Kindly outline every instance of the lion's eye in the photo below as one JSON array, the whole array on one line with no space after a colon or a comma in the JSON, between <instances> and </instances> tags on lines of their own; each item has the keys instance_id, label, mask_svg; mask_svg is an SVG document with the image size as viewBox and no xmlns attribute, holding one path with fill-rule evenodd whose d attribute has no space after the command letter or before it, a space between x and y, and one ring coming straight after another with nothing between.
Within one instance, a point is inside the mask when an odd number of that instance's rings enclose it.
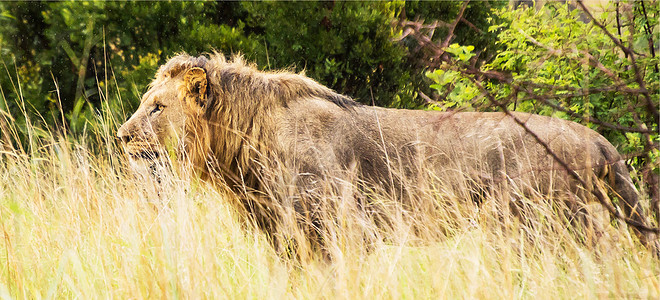
<instances>
[{"instance_id":1,"label":"lion's eye","mask_svg":"<svg viewBox=\"0 0 660 300\"><path fill-rule=\"evenodd\" d=\"M161 111L165 108L165 106L161 104L156 104L154 108L153 109L150 114L152 114L152 115Z\"/></svg>"}]
</instances>

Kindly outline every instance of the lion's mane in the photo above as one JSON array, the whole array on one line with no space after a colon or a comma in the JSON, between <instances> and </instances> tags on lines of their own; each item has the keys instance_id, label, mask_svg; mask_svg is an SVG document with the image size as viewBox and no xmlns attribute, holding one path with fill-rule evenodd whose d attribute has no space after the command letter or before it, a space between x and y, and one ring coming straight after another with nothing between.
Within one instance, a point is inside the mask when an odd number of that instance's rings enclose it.
<instances>
[{"instance_id":1,"label":"lion's mane","mask_svg":"<svg viewBox=\"0 0 660 300\"><path fill-rule=\"evenodd\" d=\"M186 142L184 143L186 159L199 171L204 179L216 180L216 174L223 178L227 183L245 185L255 190L260 181L254 171L257 156L267 160L276 154L272 143L276 134L275 125L279 120L274 119L271 112L278 107L286 107L295 101L311 98L324 99L344 108L361 105L346 96L337 93L307 77L285 71L269 72L259 71L255 64L246 63L241 55L235 55L229 61L221 53L213 53L208 56L193 57L186 54L177 55L159 68L152 86L156 86L161 81L176 77L180 73L195 67L203 68L207 72L209 102L203 116L189 116L186 123ZM193 109L188 108L185 113L193 115ZM186 93L181 86L181 93Z\"/></svg>"}]
</instances>

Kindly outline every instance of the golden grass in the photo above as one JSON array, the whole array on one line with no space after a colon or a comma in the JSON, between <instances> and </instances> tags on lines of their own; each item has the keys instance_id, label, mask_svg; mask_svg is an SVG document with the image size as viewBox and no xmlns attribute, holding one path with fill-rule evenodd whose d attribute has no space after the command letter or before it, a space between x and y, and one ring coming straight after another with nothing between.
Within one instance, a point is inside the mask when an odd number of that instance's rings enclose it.
<instances>
[{"instance_id":1,"label":"golden grass","mask_svg":"<svg viewBox=\"0 0 660 300\"><path fill-rule=\"evenodd\" d=\"M29 156L14 150L3 153L0 171L0 298L111 298L268 298L580 298L657 298L660 294L660 268L657 260L625 230L608 230L614 236L594 246L578 242L557 219L551 209L539 203L534 226L523 225L518 218L509 218L504 226L500 217L488 212L489 202L479 212L457 206L451 216L464 216L463 225L448 229L449 233L422 241L403 218L385 235L371 239L367 248L360 238L370 226L355 226L350 216L343 216L328 238L329 259L318 256L303 260L292 259L275 251L263 233L246 225L231 203L237 200L200 181L172 178L158 200L148 196L148 183L135 181L113 143L92 147L79 142L51 137L49 142L41 142ZM431 191L423 195L445 201L466 202L459 197ZM429 237L435 232L440 221L426 228ZM89 148L110 149L109 153Z\"/></svg>"}]
</instances>

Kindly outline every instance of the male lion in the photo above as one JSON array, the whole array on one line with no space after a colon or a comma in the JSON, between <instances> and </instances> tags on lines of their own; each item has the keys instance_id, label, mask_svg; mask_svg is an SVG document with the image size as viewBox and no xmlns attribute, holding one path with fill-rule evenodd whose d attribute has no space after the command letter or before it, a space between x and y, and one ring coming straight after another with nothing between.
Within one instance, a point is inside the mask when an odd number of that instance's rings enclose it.
<instances>
[{"instance_id":1,"label":"male lion","mask_svg":"<svg viewBox=\"0 0 660 300\"><path fill-rule=\"evenodd\" d=\"M412 183L427 170L432 170L441 183L455 187L466 187L457 183L457 178L464 178L486 192L513 191L514 196L534 193L584 203L590 198L589 191L608 185L621 200L625 215L642 224L648 223L638 202L639 197L621 157L613 145L595 131L574 122L532 114L514 113L562 160L578 173L589 186L582 186L548 154L547 150L521 126L504 113L442 112L382 108L362 105L302 75L285 72L262 72L238 57L228 61L219 53L207 56L193 57L182 53L161 66L136 112L118 131L118 135L133 160L157 161L173 150L178 160L192 167L203 179L227 184L230 188L254 194L266 194L268 170L275 167L286 171L301 193L313 194L319 190L319 183L354 172L366 185L395 190L405 183ZM271 213L246 202L246 207L259 218L269 218ZM304 215L311 205L293 201L291 206Z\"/></svg>"}]
</instances>

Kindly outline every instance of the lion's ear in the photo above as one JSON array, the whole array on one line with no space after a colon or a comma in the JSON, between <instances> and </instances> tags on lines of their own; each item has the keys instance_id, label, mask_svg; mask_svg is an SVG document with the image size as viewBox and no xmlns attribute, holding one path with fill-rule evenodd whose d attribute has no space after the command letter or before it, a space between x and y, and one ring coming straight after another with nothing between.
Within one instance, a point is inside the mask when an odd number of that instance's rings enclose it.
<instances>
[{"instance_id":1,"label":"lion's ear","mask_svg":"<svg viewBox=\"0 0 660 300\"><path fill-rule=\"evenodd\" d=\"M195 67L187 71L184 77L185 94L183 100L188 107L194 110L201 113L206 107L208 103L207 94L207 87L208 85L206 72L203 68Z\"/></svg>"}]
</instances>

